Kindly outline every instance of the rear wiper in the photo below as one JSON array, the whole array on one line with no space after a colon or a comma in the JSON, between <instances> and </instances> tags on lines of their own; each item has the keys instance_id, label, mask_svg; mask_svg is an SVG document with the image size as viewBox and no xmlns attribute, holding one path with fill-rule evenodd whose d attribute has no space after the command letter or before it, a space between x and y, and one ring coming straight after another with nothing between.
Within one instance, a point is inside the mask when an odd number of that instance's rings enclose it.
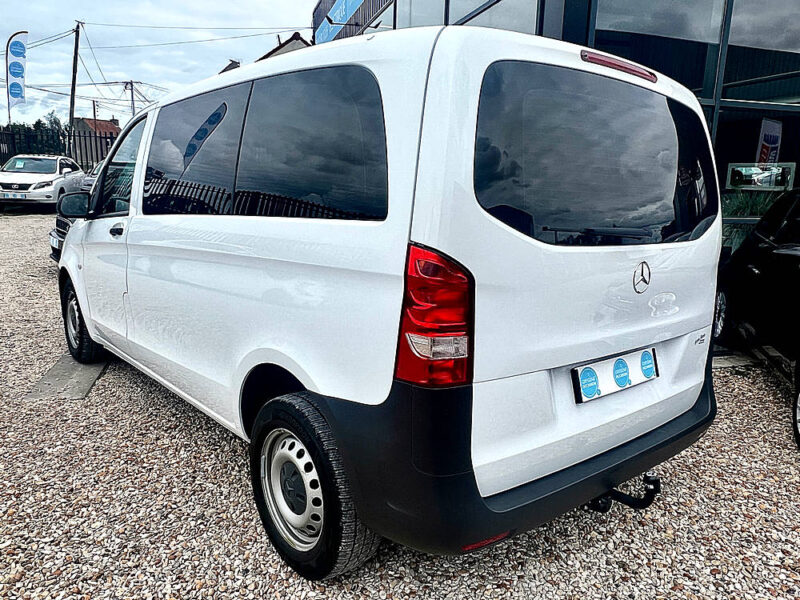
<instances>
[{"instance_id":1,"label":"rear wiper","mask_svg":"<svg viewBox=\"0 0 800 600\"><path fill-rule=\"evenodd\" d=\"M586 228L579 231L580 234L585 235L589 235L597 237L604 236L626 238L642 239L651 237L652 233L648 230L643 228L627 228L611 227L609 228Z\"/></svg>"},{"instance_id":2,"label":"rear wiper","mask_svg":"<svg viewBox=\"0 0 800 600\"><path fill-rule=\"evenodd\" d=\"M544 226L541 230L557 233L567 233L597 237L602 237L602 236L623 238L644 239L652 236L652 232L643 228L628 228L616 227L573 229L563 229Z\"/></svg>"}]
</instances>

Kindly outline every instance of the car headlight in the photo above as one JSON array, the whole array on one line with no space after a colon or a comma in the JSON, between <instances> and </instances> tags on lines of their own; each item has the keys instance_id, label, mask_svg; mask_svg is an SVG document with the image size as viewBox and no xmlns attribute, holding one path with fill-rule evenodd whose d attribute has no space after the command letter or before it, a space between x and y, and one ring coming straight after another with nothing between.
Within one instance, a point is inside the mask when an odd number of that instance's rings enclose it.
<instances>
[{"instance_id":1,"label":"car headlight","mask_svg":"<svg viewBox=\"0 0 800 600\"><path fill-rule=\"evenodd\" d=\"M37 183L33 186L32 186L31 190L33 190L45 188L53 185L54 181L50 180L51 181L46 181Z\"/></svg>"}]
</instances>

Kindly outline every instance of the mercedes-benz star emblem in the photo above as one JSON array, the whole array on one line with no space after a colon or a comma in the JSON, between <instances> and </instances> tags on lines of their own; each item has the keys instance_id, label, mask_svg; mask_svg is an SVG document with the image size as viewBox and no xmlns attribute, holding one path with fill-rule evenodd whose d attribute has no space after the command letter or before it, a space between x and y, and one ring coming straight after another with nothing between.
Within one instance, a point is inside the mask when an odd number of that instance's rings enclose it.
<instances>
[{"instance_id":1,"label":"mercedes-benz star emblem","mask_svg":"<svg viewBox=\"0 0 800 600\"><path fill-rule=\"evenodd\" d=\"M651 279L651 273L650 268L647 262L643 261L637 265L633 275L633 288L637 294L641 294L645 292L649 286Z\"/></svg>"}]
</instances>

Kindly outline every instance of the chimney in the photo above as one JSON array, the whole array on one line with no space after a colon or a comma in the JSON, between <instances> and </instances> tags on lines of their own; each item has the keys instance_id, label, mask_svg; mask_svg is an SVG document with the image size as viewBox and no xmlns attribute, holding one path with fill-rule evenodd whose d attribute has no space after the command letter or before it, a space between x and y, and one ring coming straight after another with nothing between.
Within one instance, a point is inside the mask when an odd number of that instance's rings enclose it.
<instances>
[{"instance_id":1,"label":"chimney","mask_svg":"<svg viewBox=\"0 0 800 600\"><path fill-rule=\"evenodd\" d=\"M112 118L110 120L111 123L115 126L119 127L119 122L112 114Z\"/></svg>"}]
</instances>

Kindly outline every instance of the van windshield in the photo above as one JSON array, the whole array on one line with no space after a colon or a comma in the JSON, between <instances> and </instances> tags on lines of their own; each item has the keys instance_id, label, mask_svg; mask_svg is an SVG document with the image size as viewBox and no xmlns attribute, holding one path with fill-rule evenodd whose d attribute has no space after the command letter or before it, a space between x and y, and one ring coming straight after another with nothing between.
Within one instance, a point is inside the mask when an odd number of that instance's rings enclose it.
<instances>
[{"instance_id":1,"label":"van windshield","mask_svg":"<svg viewBox=\"0 0 800 600\"><path fill-rule=\"evenodd\" d=\"M480 205L499 220L530 237L551 244L584 246L663 243L695 239L709 227L718 211L718 195L711 156L705 132L698 114L683 104L643 88L600 75L555 66L519 61L500 61L487 68L480 94L474 168L474 188Z\"/></svg>"}]
</instances>

